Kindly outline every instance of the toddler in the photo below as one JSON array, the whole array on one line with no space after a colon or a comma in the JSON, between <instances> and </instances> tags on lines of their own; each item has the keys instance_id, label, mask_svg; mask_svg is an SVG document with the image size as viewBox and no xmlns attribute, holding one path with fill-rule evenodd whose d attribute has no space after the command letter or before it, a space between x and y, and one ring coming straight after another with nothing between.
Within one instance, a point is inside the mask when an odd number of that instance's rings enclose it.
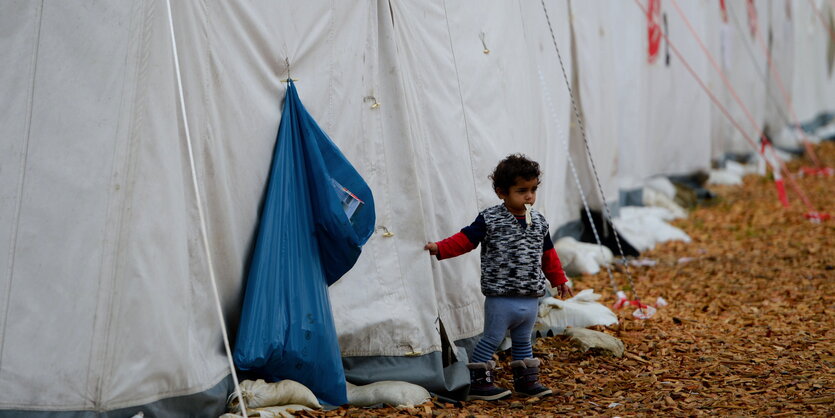
<instances>
[{"instance_id":1,"label":"toddler","mask_svg":"<svg viewBox=\"0 0 835 418\"><path fill-rule=\"evenodd\" d=\"M510 365L513 371L515 392L523 396L540 397L553 392L539 383L540 360L533 357L531 341L532 330L538 313L538 298L545 295L546 291L543 274L561 297L572 295L549 234L549 225L543 216L531 207L535 202L541 174L538 163L520 154L513 154L501 161L490 176L495 192L503 202L480 212L474 222L456 234L441 241L427 243L424 248L440 260L464 254L481 244L481 289L485 297L485 318L483 335L474 350L471 363L467 365L470 372L471 384L467 399L495 400L509 396L512 391L494 386L492 374L496 366L492 357L509 329L512 341L512 361Z\"/></svg>"}]
</instances>

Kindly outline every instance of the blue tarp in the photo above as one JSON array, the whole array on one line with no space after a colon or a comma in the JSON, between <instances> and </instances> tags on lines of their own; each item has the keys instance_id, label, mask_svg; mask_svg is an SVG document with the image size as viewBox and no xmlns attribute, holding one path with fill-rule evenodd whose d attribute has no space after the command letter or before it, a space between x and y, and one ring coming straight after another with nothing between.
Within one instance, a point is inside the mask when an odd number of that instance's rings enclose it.
<instances>
[{"instance_id":1,"label":"blue tarp","mask_svg":"<svg viewBox=\"0 0 835 418\"><path fill-rule=\"evenodd\" d=\"M375 215L371 190L359 174L303 107L294 85L289 81L266 196L260 219L256 247L251 261L233 359L239 369L272 381L291 379L306 385L324 402L334 405L347 404L344 372L327 289L354 265L364 244L374 231Z\"/></svg>"}]
</instances>

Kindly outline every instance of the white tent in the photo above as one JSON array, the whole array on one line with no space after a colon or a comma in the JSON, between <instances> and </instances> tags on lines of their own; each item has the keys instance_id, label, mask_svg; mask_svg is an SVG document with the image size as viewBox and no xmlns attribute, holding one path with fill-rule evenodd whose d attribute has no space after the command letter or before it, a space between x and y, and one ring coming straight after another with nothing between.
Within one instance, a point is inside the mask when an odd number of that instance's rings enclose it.
<instances>
[{"instance_id":1,"label":"white tent","mask_svg":"<svg viewBox=\"0 0 835 418\"><path fill-rule=\"evenodd\" d=\"M835 109L835 6L829 0L815 0L811 2L792 2L792 11L794 22L794 63L799 67L794 70L791 84L794 95L793 101L799 120L803 122L815 117L822 111ZM828 29L823 25L827 21Z\"/></svg>"},{"instance_id":2,"label":"white tent","mask_svg":"<svg viewBox=\"0 0 835 418\"><path fill-rule=\"evenodd\" d=\"M516 1L328 2L173 2L172 17L198 188L194 189L165 0L139 0L132 2L4 2L0 7L0 55L9 63L0 74L0 306L0 415L126 416L140 410L160 416L219 414L232 385L210 278L214 270L226 324L235 331L242 289L279 120L285 77L293 77L305 106L364 176L374 192L379 226L354 269L331 288L332 305L348 379L355 383L387 379L410 380L437 391L461 389L466 382L465 355L482 328L477 255L436 263L422 249L423 243L453 234L496 200L486 177L498 160L519 151L539 160L545 173L537 205L555 228L578 217L580 200L567 160L577 162L585 193L596 194L582 143L570 136L573 111L552 39L553 34L581 107L592 151L608 201L614 204L623 180L704 167L710 158L736 147L706 137L716 125L697 89L672 59L671 68L646 63L645 15L631 3L547 0L550 26L539 2ZM820 48L828 38L818 21L816 26L796 24L792 91L801 119L833 105L833 76L822 71ZM707 64L665 1L671 34L702 72ZM703 32L716 33L715 10L698 17L702 2L679 2ZM737 74L734 79L763 120L762 87ZM801 2L792 4L796 22L812 22L813 12ZM205 213L212 266L203 250L200 211ZM749 71L741 57L729 71ZM745 1L728 1L743 16Z\"/></svg>"},{"instance_id":3,"label":"white tent","mask_svg":"<svg viewBox=\"0 0 835 418\"><path fill-rule=\"evenodd\" d=\"M139 406L160 416L183 414L209 415L222 411L230 380L201 240L197 208L201 204L207 218L209 244L227 323L236 325L242 284L279 121L285 56L292 60L294 76L303 75L302 96L334 137L349 139L345 150L378 186L380 176L374 174L369 141L361 141L361 123L336 123L335 118L358 122L367 108L361 99L372 89L362 51L354 46L376 35L376 25L368 24L374 4L307 7L265 1L252 4L176 2L173 11L186 105L202 201L195 200L183 130L165 1L152 0L122 3L7 2L0 6L1 52L13 66L2 72L3 109L0 191L0 242L4 242L0 267L0 408L17 417L23 411L75 411L129 413Z\"/></svg>"}]
</instances>

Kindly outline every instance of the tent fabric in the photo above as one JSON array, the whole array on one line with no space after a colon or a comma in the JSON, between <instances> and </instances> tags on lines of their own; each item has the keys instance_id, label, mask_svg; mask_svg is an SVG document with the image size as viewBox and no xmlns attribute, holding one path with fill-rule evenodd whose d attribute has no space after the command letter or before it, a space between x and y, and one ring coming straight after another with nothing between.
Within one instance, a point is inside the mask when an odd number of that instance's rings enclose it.
<instances>
[{"instance_id":1,"label":"tent fabric","mask_svg":"<svg viewBox=\"0 0 835 418\"><path fill-rule=\"evenodd\" d=\"M0 5L2 26L11 36L0 39L0 50L25 66L0 74L4 94L0 174L0 322L0 410L106 412L209 391L230 374L199 237L199 226L179 111L165 1L146 0L122 4L96 3L90 6L19 1ZM324 123L344 138L359 138L360 124L335 123L335 115L358 121L364 108L362 84L344 86L345 74L362 74L362 52L348 46L368 31L368 15L374 8L336 5L318 8L296 6L288 16L288 4L264 1L250 4L173 2L173 17L180 55L186 106L208 226L208 236L225 315L233 333L240 312L244 267L253 246L259 206L264 192L281 109L275 98L284 91L285 57L292 54L294 75L300 73L316 117L331 115ZM371 173L363 142L340 143L344 153L366 173ZM225 404L225 396L212 396L213 410L195 404L194 415L210 415ZM350 30L352 37L331 37ZM291 29L301 23L305 30Z\"/></svg>"},{"instance_id":2,"label":"tent fabric","mask_svg":"<svg viewBox=\"0 0 835 418\"><path fill-rule=\"evenodd\" d=\"M20 71L4 72L2 89L14 99L4 117L13 122L3 125L0 213L3 247L0 268L0 410L107 411L209 391L228 376L205 260L201 257L198 221L176 114L176 92L171 71L155 72L157 68L172 68L170 48L154 47L171 44L165 29L164 8L153 8L150 2L82 8L68 4L19 2L3 4L1 26L15 34L13 39L3 38L0 48L27 65ZM241 255L234 248L246 234L246 222L229 221L233 236L214 230L212 246L217 253L219 277L233 277ZM212 396L213 412L223 402ZM235 294L227 291L225 301L234 301ZM213 206L213 214L229 205Z\"/></svg>"},{"instance_id":3,"label":"tent fabric","mask_svg":"<svg viewBox=\"0 0 835 418\"><path fill-rule=\"evenodd\" d=\"M618 138L619 147L618 172L621 188L625 187L624 180L631 179L639 182L658 173L677 174L709 169L710 165L710 142L703 140L710 135L710 99L694 80L682 61L676 56L666 40L662 39L659 59L651 63L644 59L640 68L645 81L642 90L646 102L639 106L641 116L633 121L643 126L643 135L624 135ZM700 74L705 74L709 69L708 61L688 27L688 21L704 43L706 27L704 5L697 2L677 1L687 22L669 2L661 2L661 19L660 24L670 40L686 59L688 65ZM627 101L621 101L620 109L631 109Z\"/></svg>"},{"instance_id":4,"label":"tent fabric","mask_svg":"<svg viewBox=\"0 0 835 418\"><path fill-rule=\"evenodd\" d=\"M707 28L704 40L720 67L731 71L731 61L734 54L739 52L734 50L732 41L733 37L733 25L730 20L730 15L727 11L727 0L722 7L722 2L715 2L705 7L705 11L707 22ZM719 107L711 103L710 112L710 146L712 159L721 159L726 152L732 152L729 145L735 133L735 128ZM731 98L721 79L709 63L703 79L708 82L712 92L724 107L729 107ZM738 149L741 145L734 148Z\"/></svg>"},{"instance_id":5,"label":"tent fabric","mask_svg":"<svg viewBox=\"0 0 835 418\"><path fill-rule=\"evenodd\" d=\"M796 96L793 101L800 123L814 118L822 111L835 109L835 61L832 57L835 40L832 35L835 31L835 8L830 1L816 0L810 2L792 2L791 10L794 21L794 54L791 58L799 67L794 72L790 87ZM820 18L829 23L829 28L825 27Z\"/></svg>"},{"instance_id":6,"label":"tent fabric","mask_svg":"<svg viewBox=\"0 0 835 418\"><path fill-rule=\"evenodd\" d=\"M767 99L766 90L767 86L757 74L767 74L767 58L757 40L757 36L768 37L768 0L756 0L752 2L727 2L733 54L727 68L722 68L737 97L741 100L745 107L741 107L730 91L726 92L725 105L733 117L745 132L746 136L758 144L764 124ZM724 147L728 152L742 153L755 151L749 140L746 140L740 132L734 129L729 138L731 143ZM714 78L718 89L728 89L719 78ZM711 66L714 74L718 74Z\"/></svg>"},{"instance_id":7,"label":"tent fabric","mask_svg":"<svg viewBox=\"0 0 835 418\"><path fill-rule=\"evenodd\" d=\"M573 27L576 39L577 71L583 76L576 92L582 104L587 140L609 205L617 204L618 190L639 187L644 179L659 173L688 172L708 168L710 164L710 143L702 140L710 134L710 101L662 36L655 50L658 54L651 62L648 55L650 22L644 11L633 2L586 1L571 3L576 17ZM706 58L681 17L670 2L657 2L656 24L684 56L690 66L703 77L708 69ZM702 37L706 27L704 7L700 2L678 2L684 14ZM581 157L585 190L594 209L602 209L590 164ZM584 145L579 134L571 140L579 142L576 153L582 156ZM606 144L617 143L616 149Z\"/></svg>"},{"instance_id":8,"label":"tent fabric","mask_svg":"<svg viewBox=\"0 0 835 418\"><path fill-rule=\"evenodd\" d=\"M571 136L572 146L571 153L580 172L582 187L591 208L597 210L603 210L603 196L609 205L616 205L617 188L616 177L618 167L617 158L618 148L610 145L614 143L622 121L618 116L618 95L616 73L622 68L616 60L615 45L612 39L616 34L615 28L621 25L620 14L634 9L641 12L637 6L623 2L611 4L598 0L571 3L574 45L573 52L576 56L575 69L579 75L576 86L571 86L584 120L571 122L576 132ZM593 168L596 169L602 191L598 187ZM632 48L632 53L641 54L642 49ZM633 30L642 30L645 25L636 25ZM592 156L590 161L586 155L587 151ZM588 142L588 151L583 136ZM579 130L581 122L584 132Z\"/></svg>"},{"instance_id":9,"label":"tent fabric","mask_svg":"<svg viewBox=\"0 0 835 418\"><path fill-rule=\"evenodd\" d=\"M302 106L292 80L288 86L263 210L261 214L256 245L250 266L234 354L236 368L274 380L290 379L304 384L323 400L336 406L347 403L344 373L326 286L335 282L354 265L364 244L374 230L375 217L372 193L363 179Z\"/></svg>"},{"instance_id":10,"label":"tent fabric","mask_svg":"<svg viewBox=\"0 0 835 418\"><path fill-rule=\"evenodd\" d=\"M768 50L771 56L771 65L767 61L765 77L767 103L766 104L765 125L769 134L776 141L781 129L785 129L787 125L796 123L795 116L796 110L791 102L791 91L794 67L793 63L795 30L791 2L768 2L767 10L769 22L767 31L761 33L762 39L768 46ZM756 53L765 54L758 38Z\"/></svg>"}]
</instances>

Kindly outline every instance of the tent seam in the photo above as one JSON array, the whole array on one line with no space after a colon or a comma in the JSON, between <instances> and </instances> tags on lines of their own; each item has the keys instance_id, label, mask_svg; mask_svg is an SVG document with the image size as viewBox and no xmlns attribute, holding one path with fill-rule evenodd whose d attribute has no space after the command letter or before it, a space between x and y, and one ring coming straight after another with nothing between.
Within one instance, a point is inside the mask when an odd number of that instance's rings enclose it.
<instances>
[{"instance_id":1,"label":"tent seam","mask_svg":"<svg viewBox=\"0 0 835 418\"><path fill-rule=\"evenodd\" d=\"M411 106L407 96L408 85L404 79L400 60L401 48L398 42L397 24L395 22L395 13L392 4L392 0L386 0L391 18L391 30L393 50L393 58L398 68L396 81L399 85L402 91L401 100L405 110ZM403 117L407 129L406 142L411 151L411 162L415 178L417 178L421 168L416 158L420 144L415 143L420 140L415 132L415 124L413 118L408 117L408 112L404 112ZM427 207L419 190L416 195L421 217L423 221L421 225L425 236L427 228L426 219L426 215ZM403 270L404 266L398 261L397 265L399 274L399 279L402 289L407 289L408 287L406 280L407 272ZM420 74L414 74L415 84L419 86L423 85ZM408 304L407 306L410 313L415 314L415 310L412 304ZM433 288L434 286L434 270L430 265L430 269L433 273ZM401 351L398 355L403 355Z\"/></svg>"},{"instance_id":2,"label":"tent seam","mask_svg":"<svg viewBox=\"0 0 835 418\"><path fill-rule=\"evenodd\" d=\"M470 136L468 118L463 96L460 74L458 67L450 29L446 1L444 0L443 4L445 23L447 30L446 34L448 39L450 52L453 60L453 67L455 71L458 94L462 111L467 147L469 152L468 157L473 186L474 200L476 202L476 206L475 210L478 211L479 203L477 188L476 174L474 170L472 145Z\"/></svg>"},{"instance_id":3,"label":"tent seam","mask_svg":"<svg viewBox=\"0 0 835 418\"><path fill-rule=\"evenodd\" d=\"M329 87L328 90L327 123L327 132L332 132L335 118L334 117L334 82L336 70L336 65L333 51L335 47L334 43L335 31L335 16L336 14L334 2L331 2L330 7L330 15L327 42L330 46L330 66L330 71L328 82Z\"/></svg>"},{"instance_id":4,"label":"tent seam","mask_svg":"<svg viewBox=\"0 0 835 418\"><path fill-rule=\"evenodd\" d=\"M472 183L472 188L475 205L474 210L477 212L479 208L478 189L473 159L473 152L467 112L464 100L460 74L457 62L450 26L446 0L443 1L444 20L449 49L452 59L460 105L461 107L468 153L467 154ZM436 305L437 309L436 314L437 321L444 322L442 317L450 314L451 309L447 306L440 306ZM442 328L447 339L453 340L449 327L439 327L434 328L440 336ZM443 350L443 342L439 345ZM471 302L467 305L471 305L475 302Z\"/></svg>"},{"instance_id":5,"label":"tent seam","mask_svg":"<svg viewBox=\"0 0 835 418\"><path fill-rule=\"evenodd\" d=\"M109 276L112 284L116 277L115 271L118 255L118 249L120 242L119 238L122 232L121 215L124 210L124 198L120 199L118 203L113 203L114 195L110 192L105 211L105 228L103 235L102 244L106 243L108 235L117 237L113 245L114 248L108 253L111 260L111 275ZM124 179L125 173L121 168L125 166L129 160L130 152L130 133L133 129L133 115L128 119L127 138L127 144L125 144L125 154L121 164L117 166L116 157L119 151L119 146L114 147L112 164L110 177L117 186L122 183L119 178ZM92 373L92 366L97 348L95 343L97 334L96 331L100 320L99 315L99 309L96 309L93 319L92 330L90 344L90 352L88 358L87 374L84 388L89 390ZM106 297L109 295L102 295L103 288L101 284L106 279L104 274L108 255L103 254L99 269L99 285L96 303L98 305L102 297ZM126 91L129 78L126 77L123 81L120 89L121 95L119 103L119 114L122 114L122 109L126 106L125 101ZM132 91L134 100L136 90L139 70L139 66L136 66L133 74L134 85ZM118 134L122 127L122 119L120 117L113 135L118 141ZM126 68L130 58L130 48L126 48L124 61ZM103 378L100 377L99 387L93 389L94 392L98 392L102 387ZM130 27L130 33L137 24L133 18ZM138 56L141 50L141 45L137 47L135 54ZM140 2L136 2L133 7L140 9ZM101 393L97 393L95 399L101 400ZM106 327L109 327L110 319L106 319ZM135 102L127 105L134 109ZM122 171L121 177L117 174ZM119 207L111 208L115 205ZM115 216L115 220L110 219ZM109 247L104 245L104 249ZM108 318L112 316L108 314ZM97 400L93 400L94 404ZM113 288L111 285L111 292Z\"/></svg>"},{"instance_id":6,"label":"tent seam","mask_svg":"<svg viewBox=\"0 0 835 418\"><path fill-rule=\"evenodd\" d=\"M386 142L383 140L384 136L382 119L382 115L372 113L368 107L362 106L364 112L369 113L369 117L373 122L373 131L377 133L377 137L382 149L381 156L382 164L378 165L386 166L387 157L386 146ZM380 278L384 277L381 267L378 261L381 259L378 245L372 245L371 250L375 254L373 263L374 268L377 273L377 282L382 286ZM370 36L373 40L366 39L366 51L372 49L371 43L373 43L373 50L378 52L379 48L379 37L376 37L376 31L371 31ZM383 186L384 194L388 197L387 201L391 201L391 190L388 175L379 176L384 183ZM389 224L389 220L393 219L391 212L391 204L386 204L384 210L386 214L385 219L381 222L377 221L384 226ZM402 267L400 261L400 256L394 257L397 270L401 272L402 278ZM377 164L372 157L372 171L377 178ZM396 240L391 244L394 249L393 254L399 254ZM369 7L369 21L371 21L373 7ZM372 94L374 91L376 77L371 81L372 87ZM379 51L377 55L377 63L379 60ZM363 132L365 132L365 127L362 123ZM375 208L379 206L375 201ZM379 71L379 66L374 70ZM372 22L368 22L370 28ZM389 172L385 169L384 174ZM377 155L376 152L371 155ZM375 28L379 29L375 24Z\"/></svg>"},{"instance_id":7,"label":"tent seam","mask_svg":"<svg viewBox=\"0 0 835 418\"><path fill-rule=\"evenodd\" d=\"M11 235L9 249L9 265L7 269L8 284L6 291L6 297L2 324L0 324L0 374L2 374L5 335L7 328L8 316L10 311L11 291L14 280L14 270L16 250L22 205L22 198L26 174L26 168L28 161L34 103L34 97L37 74L37 65L43 17L44 0L42 0L39 8L35 42L31 59L31 85L28 98L28 111L25 130L25 135L23 151L20 162L17 203L14 217L15 221Z\"/></svg>"},{"instance_id":8,"label":"tent seam","mask_svg":"<svg viewBox=\"0 0 835 418\"><path fill-rule=\"evenodd\" d=\"M122 205L119 225L116 234L117 238L114 250L114 258L112 270L113 285L109 294L105 295L108 299L101 303L107 307L103 331L104 348L102 348L101 369L97 384L93 401L94 405L101 404L106 380L112 376L113 362L107 362L111 352L111 333L114 316L114 294L116 279L120 277L121 265L120 255L122 248L122 237L124 233L124 222L120 222L126 217L130 217L130 205ZM149 1L143 16L143 31L141 43L137 48L137 54L139 58L136 74L136 86L139 86L147 73L149 51L148 47L152 32L148 24L155 11L155 1ZM135 109L139 109L136 118L131 121L125 159L127 164L126 178L132 179L136 162L133 158L138 135L137 130L143 117L145 109L145 91L138 99L134 98ZM124 189L124 194L127 198L130 194L133 183L126 183ZM97 411L102 408L98 405Z\"/></svg>"},{"instance_id":9,"label":"tent seam","mask_svg":"<svg viewBox=\"0 0 835 418\"><path fill-rule=\"evenodd\" d=\"M188 279L188 290L184 304L189 307L187 311L188 317L186 325L187 336L186 343L186 350L197 355L203 364L209 364L202 350L193 351L194 347L199 345L194 336L194 330L196 321L195 314L195 296L197 292L195 288L197 281ZM206 169L206 165L215 165L211 155L211 149L213 142L210 125L214 119L210 118L203 124L198 124L200 131L196 132L196 138L204 138L202 153L206 162L202 171L204 182L211 181L207 177L207 172L211 173L216 172L212 169ZM209 45L207 28L209 24L208 17L207 4L205 0L201 0L195 4L195 10L200 10L203 14L201 21L204 25L201 32L206 49L206 56L211 57L211 49ZM209 85L210 76L201 78L202 95L201 100L204 109L208 109L211 96ZM197 63L201 68L203 75L209 75L208 59ZM209 192L204 197L206 204L206 219L212 215L208 212L213 207L209 203ZM193 245L189 242L188 246Z\"/></svg>"},{"instance_id":10,"label":"tent seam","mask_svg":"<svg viewBox=\"0 0 835 418\"><path fill-rule=\"evenodd\" d=\"M392 206L389 202L396 200L392 196L391 180L389 176L390 171L386 168L381 177L384 181L384 192L388 199L386 199L385 211L386 215L385 221L381 223L384 227L391 224L395 217ZM385 139L384 118L382 113L370 116L375 119L375 129L378 135L380 145L382 149L381 166L387 167L389 153ZM394 263L399 274L401 285L397 291L389 294L400 296L407 294L405 282L403 281L404 273L400 255L399 241L395 239L391 244L395 253ZM378 30L372 34L374 45L374 50L378 51L375 69L378 74L380 70L379 59L380 61L380 42L379 31L384 29L378 25L374 25ZM390 3L389 4L389 10L391 34L391 38L394 49L394 60L396 63L397 53L396 35L394 28L394 18ZM385 276L378 261L380 257L375 257L374 265L378 275L378 283L383 284L379 279ZM377 19L374 20L379 22L379 9L380 3L377 3L376 13ZM374 252L379 256L380 252L379 246L374 246ZM414 310L411 306L407 307L411 314L415 314ZM385 112L388 106L378 110ZM379 83L372 81L374 85L379 86ZM380 89L381 94L384 90ZM402 355L401 351L398 355Z\"/></svg>"}]
</instances>

